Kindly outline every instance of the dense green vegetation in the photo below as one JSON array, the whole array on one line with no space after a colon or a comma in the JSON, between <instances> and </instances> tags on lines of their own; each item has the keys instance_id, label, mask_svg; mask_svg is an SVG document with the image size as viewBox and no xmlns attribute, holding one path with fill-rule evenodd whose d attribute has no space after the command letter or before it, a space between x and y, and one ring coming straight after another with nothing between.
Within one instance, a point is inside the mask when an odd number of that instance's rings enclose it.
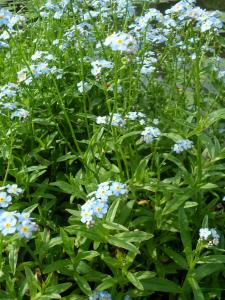
<instances>
[{"instance_id":1,"label":"dense green vegetation","mask_svg":"<svg viewBox=\"0 0 225 300\"><path fill-rule=\"evenodd\" d=\"M225 78L223 13L202 10L193 0L150 4L146 1L139 3L126 0L75 0L49 1L31 0L23 7L14 4L13 8L0 10L0 142L0 300L35 300L58 299L70 300L85 299L89 300L172 299L186 300L223 299L225 278L224 210L225 206L225 146L224 142L225 124L224 91Z\"/></svg>"}]
</instances>

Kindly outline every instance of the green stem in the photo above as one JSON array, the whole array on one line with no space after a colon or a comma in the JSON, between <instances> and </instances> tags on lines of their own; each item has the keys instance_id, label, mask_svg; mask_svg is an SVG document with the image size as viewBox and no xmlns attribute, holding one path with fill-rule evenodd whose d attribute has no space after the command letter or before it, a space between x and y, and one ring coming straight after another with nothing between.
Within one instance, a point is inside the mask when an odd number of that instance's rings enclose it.
<instances>
[{"instance_id":1,"label":"green stem","mask_svg":"<svg viewBox=\"0 0 225 300\"><path fill-rule=\"evenodd\" d=\"M77 150L80 156L82 157L82 152L80 148L74 131L69 117L65 107L65 105L58 88L58 86L54 77L52 77L54 85L56 90L58 101L59 104L62 110L65 117L67 123L69 127L73 140Z\"/></svg>"},{"instance_id":2,"label":"green stem","mask_svg":"<svg viewBox=\"0 0 225 300\"><path fill-rule=\"evenodd\" d=\"M197 110L197 126L199 126L201 118L201 99L200 101L201 94L200 96L201 91L200 72L200 61L199 57L197 57L195 67L195 103ZM201 183L202 175L202 156L201 151L202 145L201 141L201 137L198 133L197 140L197 184L199 184Z\"/></svg>"}]
</instances>

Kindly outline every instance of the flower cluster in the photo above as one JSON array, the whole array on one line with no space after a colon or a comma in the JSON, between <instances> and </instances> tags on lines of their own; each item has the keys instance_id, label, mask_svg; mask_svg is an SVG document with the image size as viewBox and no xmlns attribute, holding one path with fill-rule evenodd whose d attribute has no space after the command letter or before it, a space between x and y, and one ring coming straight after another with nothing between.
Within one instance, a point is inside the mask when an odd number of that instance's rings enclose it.
<instances>
[{"instance_id":1,"label":"flower cluster","mask_svg":"<svg viewBox=\"0 0 225 300\"><path fill-rule=\"evenodd\" d=\"M82 93L87 92L91 89L91 85L87 82L81 81L77 83L77 87L79 92Z\"/></svg>"},{"instance_id":2,"label":"flower cluster","mask_svg":"<svg viewBox=\"0 0 225 300\"><path fill-rule=\"evenodd\" d=\"M18 87L16 84L9 82L9 83L0 88L0 99L5 98L10 98L16 96Z\"/></svg>"},{"instance_id":3,"label":"flower cluster","mask_svg":"<svg viewBox=\"0 0 225 300\"><path fill-rule=\"evenodd\" d=\"M177 153L180 153L186 150L189 150L193 148L193 142L187 139L182 140L176 141L178 142L174 144L172 148L173 151Z\"/></svg>"},{"instance_id":4,"label":"flower cluster","mask_svg":"<svg viewBox=\"0 0 225 300\"><path fill-rule=\"evenodd\" d=\"M94 218L100 219L104 218L103 217L106 213L108 209L108 199L110 196L114 196L118 197L120 196L128 193L128 191L125 184L115 181L108 181L100 184L98 186L97 190L93 192L88 195L88 200L81 208L81 221L82 223L86 223L88 226L94 223Z\"/></svg>"},{"instance_id":5,"label":"flower cluster","mask_svg":"<svg viewBox=\"0 0 225 300\"><path fill-rule=\"evenodd\" d=\"M156 138L158 138L161 134L160 130L156 127L145 127L144 131L141 132L142 137L145 143L149 144L153 142Z\"/></svg>"},{"instance_id":6,"label":"flower cluster","mask_svg":"<svg viewBox=\"0 0 225 300\"><path fill-rule=\"evenodd\" d=\"M22 108L18 108L16 103L14 102L5 102L6 99L8 98L12 98L17 96L18 85L10 82L9 83L0 88L0 99L4 101L2 102L0 102L0 103L2 110L9 110L11 113L11 117L12 119L16 117L24 119L28 117L29 116L29 112L26 110ZM3 113L3 112L4 111L0 112Z\"/></svg>"},{"instance_id":7,"label":"flower cluster","mask_svg":"<svg viewBox=\"0 0 225 300\"><path fill-rule=\"evenodd\" d=\"M146 75L150 75L156 70L156 66L157 60L155 56L155 53L151 51L146 51L143 59L140 59L138 56L136 60L139 65L141 65L141 68L140 73Z\"/></svg>"},{"instance_id":8,"label":"flower cluster","mask_svg":"<svg viewBox=\"0 0 225 300\"><path fill-rule=\"evenodd\" d=\"M133 121L137 120L138 121L140 125L144 125L146 116L142 112L138 112L132 111L133 112L128 112L123 118L122 115L120 113L116 113L112 114L112 113L107 116L98 116L96 119L96 123L99 124L104 124L120 127L124 126L127 122L129 119L129 121Z\"/></svg>"},{"instance_id":9,"label":"flower cluster","mask_svg":"<svg viewBox=\"0 0 225 300\"><path fill-rule=\"evenodd\" d=\"M88 300L112 300L112 296L109 292L105 291L101 291L99 292L95 292L90 296L89 296ZM126 295L123 300L131 300L131 297L128 295Z\"/></svg>"},{"instance_id":10,"label":"flower cluster","mask_svg":"<svg viewBox=\"0 0 225 300\"><path fill-rule=\"evenodd\" d=\"M24 237L28 238L32 237L33 232L38 230L38 226L37 225L30 216L30 214L25 212L21 213L19 213L16 211L8 212L2 209L0 211L0 230L1 232L4 236L18 232L19 237Z\"/></svg>"},{"instance_id":11,"label":"flower cluster","mask_svg":"<svg viewBox=\"0 0 225 300\"><path fill-rule=\"evenodd\" d=\"M222 22L219 18L219 16L218 12L208 12L203 9L199 7L194 7L194 5L195 1L187 0L182 0L171 7L173 8L167 9L165 13L173 18L175 16L181 24L184 24L190 22L194 23L196 26L196 28L200 29L201 32L205 32L209 31L218 32L218 30L222 28Z\"/></svg>"},{"instance_id":12,"label":"flower cluster","mask_svg":"<svg viewBox=\"0 0 225 300\"><path fill-rule=\"evenodd\" d=\"M216 230L214 229L205 228L201 228L199 231L199 239L202 241L208 242L208 246L213 246L213 245L217 246L219 243L220 237Z\"/></svg>"},{"instance_id":13,"label":"flower cluster","mask_svg":"<svg viewBox=\"0 0 225 300\"><path fill-rule=\"evenodd\" d=\"M31 57L32 61L35 61L40 59L44 59L48 61L55 60L55 57L47 51L41 51L37 50Z\"/></svg>"},{"instance_id":14,"label":"flower cluster","mask_svg":"<svg viewBox=\"0 0 225 300\"><path fill-rule=\"evenodd\" d=\"M92 75L96 76L100 74L103 68L104 69L111 69L113 66L113 64L109 61L102 59L101 60L97 60L92 62L91 65L92 65L92 69L91 71Z\"/></svg>"},{"instance_id":15,"label":"flower cluster","mask_svg":"<svg viewBox=\"0 0 225 300\"><path fill-rule=\"evenodd\" d=\"M0 229L1 233L5 236L17 232L20 237L24 237L29 238L32 236L32 232L37 231L38 227L36 223L34 223L32 218L30 218L30 214L26 212L18 213L20 212L14 211L10 212L3 210L5 209L0 209ZM15 184L10 185L10 184L7 185L0 188L1 192L0 193L0 207L5 208L11 203L13 197L18 196L22 194L23 190Z\"/></svg>"},{"instance_id":16,"label":"flower cluster","mask_svg":"<svg viewBox=\"0 0 225 300\"><path fill-rule=\"evenodd\" d=\"M92 300L112 300L112 297L110 293L106 291L101 291L99 292L94 292L93 295L89 296L89 298L87 299Z\"/></svg>"},{"instance_id":17,"label":"flower cluster","mask_svg":"<svg viewBox=\"0 0 225 300\"><path fill-rule=\"evenodd\" d=\"M60 4L54 4L53 5L52 0L47 0L44 6L41 7L41 10L40 15L43 17L47 17L51 14L53 14L53 18L56 19L60 19L62 16L64 12L70 1L71 0L62 0L58 3Z\"/></svg>"},{"instance_id":18,"label":"flower cluster","mask_svg":"<svg viewBox=\"0 0 225 300\"><path fill-rule=\"evenodd\" d=\"M116 32L118 33L114 33L106 38L104 42L105 47L106 46L110 46L113 51L123 51L132 53L137 51L137 43L133 36L129 34L122 32Z\"/></svg>"},{"instance_id":19,"label":"flower cluster","mask_svg":"<svg viewBox=\"0 0 225 300\"><path fill-rule=\"evenodd\" d=\"M29 115L29 111L26 110L22 108L18 108L20 109L16 109L13 113L12 111L11 117L12 119L16 117L20 119L26 119Z\"/></svg>"},{"instance_id":20,"label":"flower cluster","mask_svg":"<svg viewBox=\"0 0 225 300\"><path fill-rule=\"evenodd\" d=\"M38 62L37 64L33 64L29 66L29 68L26 67L21 70L18 73L17 71L18 79L18 83L22 83L23 82L27 85L28 85L33 81L33 77L37 78L43 75L54 74L56 74L56 78L58 79L62 78L62 72L64 72L60 69L56 68L56 66L50 67L47 61L43 61L45 62ZM31 73L32 75L29 74Z\"/></svg>"},{"instance_id":21,"label":"flower cluster","mask_svg":"<svg viewBox=\"0 0 225 300\"><path fill-rule=\"evenodd\" d=\"M12 196L17 196L23 192L21 188L20 188L15 184L11 185L7 185L0 188L3 192L0 192L0 207L8 207L9 203L11 203L12 199Z\"/></svg>"},{"instance_id":22,"label":"flower cluster","mask_svg":"<svg viewBox=\"0 0 225 300\"><path fill-rule=\"evenodd\" d=\"M131 0L88 0L87 2L96 10L91 10L87 13L84 14L84 18L85 20L89 20L90 18L94 18L98 16L99 16L104 19L110 18L112 13L112 8L113 6L113 11L115 15L119 18L126 17L130 17L134 15L135 14L135 10Z\"/></svg>"},{"instance_id":23,"label":"flower cluster","mask_svg":"<svg viewBox=\"0 0 225 300\"><path fill-rule=\"evenodd\" d=\"M17 14L13 14L9 11L4 9L0 9L0 27L4 26L4 25L8 27L9 30L12 30L14 26L20 22L24 22L25 20L25 18L24 17Z\"/></svg>"}]
</instances>

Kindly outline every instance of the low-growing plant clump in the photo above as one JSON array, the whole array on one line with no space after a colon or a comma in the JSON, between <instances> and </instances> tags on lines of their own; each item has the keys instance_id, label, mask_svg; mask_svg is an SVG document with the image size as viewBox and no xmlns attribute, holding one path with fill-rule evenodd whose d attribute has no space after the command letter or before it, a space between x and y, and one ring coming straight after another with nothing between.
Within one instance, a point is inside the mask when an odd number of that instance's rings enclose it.
<instances>
[{"instance_id":1,"label":"low-growing plant clump","mask_svg":"<svg viewBox=\"0 0 225 300\"><path fill-rule=\"evenodd\" d=\"M87 299L91 300L172 299L186 300L223 299L225 278L225 244L224 239L225 217L225 146L224 142L225 124L224 91L225 79L223 14L217 11L207 11L197 6L194 0L181 0L162 12L145 2L141 6L130 0L80 0L42 1L29 0L23 13L0 9L0 57L1 61L0 106L0 182L0 300Z\"/></svg>"}]
</instances>

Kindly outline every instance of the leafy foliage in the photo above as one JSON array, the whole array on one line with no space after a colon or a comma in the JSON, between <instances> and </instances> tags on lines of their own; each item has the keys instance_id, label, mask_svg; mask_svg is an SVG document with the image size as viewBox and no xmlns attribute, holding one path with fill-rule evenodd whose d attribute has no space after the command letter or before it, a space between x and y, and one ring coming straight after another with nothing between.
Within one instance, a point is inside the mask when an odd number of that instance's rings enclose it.
<instances>
[{"instance_id":1,"label":"leafy foliage","mask_svg":"<svg viewBox=\"0 0 225 300\"><path fill-rule=\"evenodd\" d=\"M170 1L166 11L161 12L155 9L160 2L136 4L139 8L135 17L133 4L129 1L31 1L27 3L26 11L21 14L0 10L0 75L1 79L0 94L1 113L0 118L0 182L5 194L15 183L22 188L24 194L11 197L11 206L4 206L6 195L0 198L0 299L34 300L57 299L73 300L80 299L114 299L118 300L137 299L223 299L224 280L224 176L225 158L224 135L225 116L224 101L225 66L223 56L224 39L222 22L216 13L203 11L186 0L175 5ZM33 226L29 235L21 234L21 227L6 235L3 229L12 224L4 225L3 210L7 210L7 218L15 214L20 221L18 212L23 211L39 226Z\"/></svg>"}]
</instances>

